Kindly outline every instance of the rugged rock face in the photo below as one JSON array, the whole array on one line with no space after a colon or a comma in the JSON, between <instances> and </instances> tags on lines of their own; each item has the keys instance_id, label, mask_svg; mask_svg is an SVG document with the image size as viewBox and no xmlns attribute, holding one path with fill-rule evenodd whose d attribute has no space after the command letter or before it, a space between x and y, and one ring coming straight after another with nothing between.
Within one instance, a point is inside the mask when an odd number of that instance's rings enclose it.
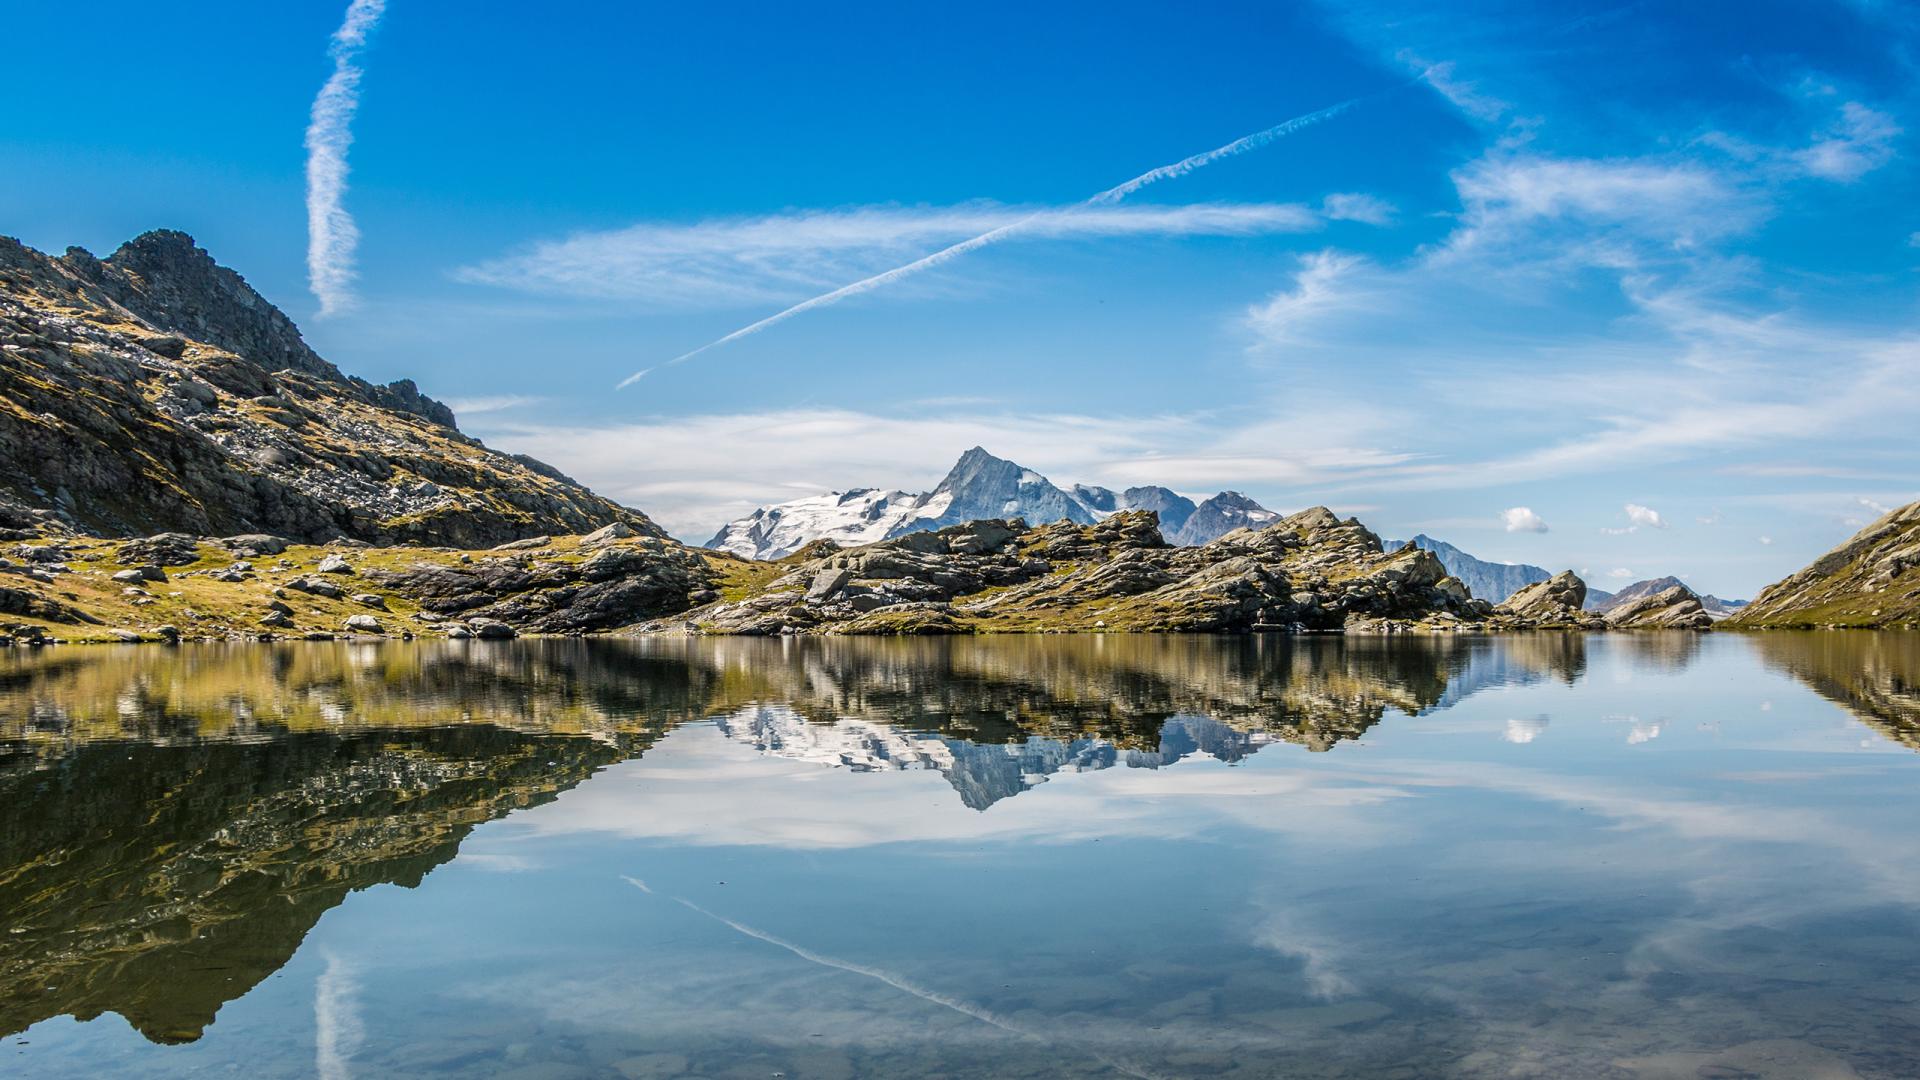
<instances>
[{"instance_id":1,"label":"rugged rock face","mask_svg":"<svg viewBox=\"0 0 1920 1080\"><path fill-rule=\"evenodd\" d=\"M1865 627L1920 626L1920 501L1889 512L1803 570L1766 589L1727 623L1731 626L1756 627L1859 626Z\"/></svg>"},{"instance_id":2,"label":"rugged rock face","mask_svg":"<svg viewBox=\"0 0 1920 1080\"><path fill-rule=\"evenodd\" d=\"M1452 575L1461 579L1476 598L1502 603L1523 587L1548 580L1552 574L1539 566L1492 562L1480 559L1450 544L1420 533L1408 541L1386 541L1389 550L1409 545L1433 552ZM1589 588L1589 604L1595 591Z\"/></svg>"},{"instance_id":3,"label":"rugged rock face","mask_svg":"<svg viewBox=\"0 0 1920 1080\"><path fill-rule=\"evenodd\" d=\"M1709 629L1715 620L1706 609L1700 598L1684 585L1676 584L1659 592L1614 602L1602 616L1609 627L1629 628Z\"/></svg>"},{"instance_id":4,"label":"rugged rock face","mask_svg":"<svg viewBox=\"0 0 1920 1080\"><path fill-rule=\"evenodd\" d=\"M65 532L136 536L162 528L203 536L259 531L309 541L345 536L377 543L419 542L482 546L535 533L580 533L617 521L660 536L645 516L600 498L542 464L496 453L455 430L453 413L406 380L380 387L345 375L307 347L291 320L180 232L143 234L103 261L78 248L57 259L0 238L0 529L19 535Z\"/></svg>"},{"instance_id":5,"label":"rugged rock face","mask_svg":"<svg viewBox=\"0 0 1920 1080\"><path fill-rule=\"evenodd\" d=\"M881 633L1066 630L1200 631L1390 629L1415 625L1460 626L1486 618L1491 606L1472 599L1430 553L1413 549L1388 554L1360 523L1317 507L1260 530L1240 529L1200 548L1167 546L1151 513L1122 511L1087 527L1065 522L1034 528L1019 520L983 521L781 563L781 573L743 597L689 612L684 620L708 632L759 634L790 632Z\"/></svg>"},{"instance_id":6,"label":"rugged rock face","mask_svg":"<svg viewBox=\"0 0 1920 1080\"><path fill-rule=\"evenodd\" d=\"M686 608L693 598L711 598L711 575L701 557L672 543L645 537L630 543L601 546L583 560L544 558L534 551L453 564L421 563L403 570L372 573L370 579L417 602L423 612L467 621L486 620L529 632L562 633L608 630ZM476 628L479 636L488 636L485 621Z\"/></svg>"},{"instance_id":7,"label":"rugged rock face","mask_svg":"<svg viewBox=\"0 0 1920 1080\"><path fill-rule=\"evenodd\" d=\"M1536 625L1581 628L1601 628L1606 624L1600 617L1583 610L1586 594L1586 584L1571 571L1565 571L1547 580L1530 585L1513 594L1497 609L1499 613Z\"/></svg>"}]
</instances>

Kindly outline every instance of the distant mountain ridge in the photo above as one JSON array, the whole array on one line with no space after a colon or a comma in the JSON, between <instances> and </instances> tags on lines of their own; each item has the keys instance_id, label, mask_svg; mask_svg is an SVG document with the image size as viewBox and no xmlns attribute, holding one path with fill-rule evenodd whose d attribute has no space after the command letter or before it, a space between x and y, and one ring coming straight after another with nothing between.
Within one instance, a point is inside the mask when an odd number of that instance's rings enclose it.
<instances>
[{"instance_id":1,"label":"distant mountain ridge","mask_svg":"<svg viewBox=\"0 0 1920 1080\"><path fill-rule=\"evenodd\" d=\"M1613 593L1605 593L1589 589L1586 609L1603 615L1676 587L1690 589L1678 577L1668 576L1635 582ZM1709 594L1695 593L1706 612L1717 620L1730 617L1749 603L1743 600L1724 600Z\"/></svg>"},{"instance_id":2,"label":"distant mountain ridge","mask_svg":"<svg viewBox=\"0 0 1920 1080\"><path fill-rule=\"evenodd\" d=\"M704 546L753 559L778 559L822 538L849 547L978 520L1021 518L1037 524L1064 520L1088 526L1116 512L1147 509L1159 515L1162 534L1169 543L1186 547L1203 544L1236 528L1267 525L1281 517L1240 493L1225 491L1199 503L1161 486L1136 486L1120 491L1079 484L1065 490L1037 472L977 447L967 450L932 491L922 494L880 489L856 489L809 497L762 508L723 526Z\"/></svg>"},{"instance_id":3,"label":"distant mountain ridge","mask_svg":"<svg viewBox=\"0 0 1920 1080\"><path fill-rule=\"evenodd\" d=\"M1383 542L1386 550L1391 551L1410 545L1433 553L1452 576L1458 578L1467 586L1474 597L1499 604L1526 586L1549 580L1553 575L1544 568L1527 564L1514 564L1491 562L1477 558L1448 543L1422 534L1405 541L1391 540Z\"/></svg>"},{"instance_id":4,"label":"distant mountain ridge","mask_svg":"<svg viewBox=\"0 0 1920 1080\"><path fill-rule=\"evenodd\" d=\"M1474 597L1501 604L1527 586L1550 580L1554 576L1544 568L1528 564L1495 563L1480 559L1446 542L1420 533L1409 541L1387 540L1382 545L1390 552L1409 545L1432 552L1453 576L1465 583ZM1728 618L1746 606L1747 601L1721 599L1712 595L1695 593L1676 577L1667 576L1635 582L1614 593L1587 587L1582 610L1603 615L1680 586L1698 598L1703 608L1716 620Z\"/></svg>"}]
</instances>

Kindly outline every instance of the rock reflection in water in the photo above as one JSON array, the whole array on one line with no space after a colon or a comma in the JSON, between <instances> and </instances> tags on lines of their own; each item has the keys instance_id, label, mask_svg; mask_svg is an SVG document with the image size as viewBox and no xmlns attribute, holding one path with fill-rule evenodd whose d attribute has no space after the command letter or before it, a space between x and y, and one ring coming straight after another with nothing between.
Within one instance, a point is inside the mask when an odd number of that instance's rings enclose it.
<instances>
[{"instance_id":1,"label":"rock reflection in water","mask_svg":"<svg viewBox=\"0 0 1920 1080\"><path fill-rule=\"evenodd\" d=\"M1821 695L1838 704L1889 739L1914 749L1920 749L1920 635L1850 631L1822 633L1767 632L1750 635L1764 662L1795 677Z\"/></svg>"},{"instance_id":2,"label":"rock reflection in water","mask_svg":"<svg viewBox=\"0 0 1920 1080\"><path fill-rule=\"evenodd\" d=\"M384 882L411 886L453 855L474 825L551 798L609 763L638 755L672 725L714 716L722 730L765 751L863 768L939 768L970 807L982 810L1062 770L1165 766L1198 754L1231 762L1283 740L1321 751L1362 734L1391 709L1412 714L1453 702L1483 685L1579 673L1578 638L1554 636L1494 650L1484 640L1058 639L1037 641L563 642L69 649L7 653L0 665L0 906L11 922L0 946L0 1032L15 1032L54 1015L117 1012L154 1041L194 1040L220 1008L284 964L319 917L353 891Z\"/></svg>"},{"instance_id":3,"label":"rock reflection in water","mask_svg":"<svg viewBox=\"0 0 1920 1080\"><path fill-rule=\"evenodd\" d=\"M553 800L602 769L645 756L677 725L712 723L676 740L682 761L788 758L854 771L937 770L943 806L917 805L928 821L1048 821L1045 799L1000 806L1052 778L1071 790L1202 790L1208 763L1254 763L1239 791L1294 791L1282 802L1244 802L1246 813L1292 819L1308 835L1348 820L1336 806L1375 806L1427 845L1474 834L1474 800L1540 798L1546 807L1495 820L1519 824L1604 804L1630 822L1691 810L1684 799L1628 800L1614 788L1515 770L1522 764L1583 753L1581 719L1548 721L1554 694L1676 678L1708 653L1761 657L1905 745L1920 748L1916 642L1886 635L1777 635L1721 641L1682 634L1588 638L1555 634L1507 638L1072 638L949 640L671 640L71 649L0 654L0 912L0 1032L18 1032L54 1017L117 1013L157 1043L199 1040L221 1009L287 964L325 914L372 885L418 886L483 823ZM1285 1015L1413 1018L1421 1006L1383 991L1332 991L1374 964L1427 963L1416 984L1439 979L1436 952L1481 937L1497 946L1561 925L1525 902L1484 928L1468 916L1486 910L1472 884L1422 886L1439 939L1411 925L1358 863L1336 851L1292 847L1286 859L1305 881L1337 882L1352 928L1288 907L1260 916L1262 949L1297 961L1325 1001L1292 1002L1295 961L1264 963L1237 938L1188 942L1209 958L1177 969L1221 1009L1255 1008L1262 993L1289 1001ZM1480 751L1533 755L1491 767L1406 754L1408 730L1446 731L1420 720L1464 705L1489 689L1533 687L1533 708L1510 715L1484 710ZM1466 1008L1510 980L1497 953L1475 954L1451 978ZM1531 946L1561 981L1578 977L1592 946L1548 935ZM1637 894L1587 900L1614 949L1630 939ZM1108 968L1091 966L1060 1008L1109 993ZM1172 766L1198 786L1126 786ZM1248 999L1213 986L1208 973L1232 971L1235 985L1269 987ZM1451 1016L1452 1040L1489 1039L1489 1028ZM618 783L580 791L582 812L618 793ZM981 955L972 981L991 991L993 956ZM605 779L646 777L667 753ZM737 883L721 896L735 911L750 897ZM1140 972L1174 970L1149 949ZM1126 920L1174 918L1185 902ZM1395 743L1399 758L1351 743ZM858 796L850 788L814 789L829 799ZM672 798L635 804L666 813Z\"/></svg>"}]
</instances>

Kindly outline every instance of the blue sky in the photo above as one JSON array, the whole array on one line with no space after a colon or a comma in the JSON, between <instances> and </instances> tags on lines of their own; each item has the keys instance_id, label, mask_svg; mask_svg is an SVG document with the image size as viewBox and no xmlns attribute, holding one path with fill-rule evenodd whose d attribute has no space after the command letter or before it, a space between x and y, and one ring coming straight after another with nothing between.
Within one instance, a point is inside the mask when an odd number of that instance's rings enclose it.
<instances>
[{"instance_id":1,"label":"blue sky","mask_svg":"<svg viewBox=\"0 0 1920 1080\"><path fill-rule=\"evenodd\" d=\"M1720 4L705 5L389 3L346 62L359 77L341 204L359 243L329 256L342 284L329 314L310 287L306 132L347 4L97 4L81 50L70 17L43 5L10 13L12 83L37 90L0 118L0 230L47 250L78 244L102 253L147 227L183 227L297 318L322 354L369 379L414 377L492 445L539 455L696 542L753 505L854 485L924 489L975 442L1066 482L1242 489L1277 510L1326 503L1394 536L1425 530L1484 557L1579 569L1598 587L1670 572L1719 595L1744 596L1810 560L1886 507L1919 498L1920 339L1915 332L1920 209L1913 203L1917 10L1892 3ZM1007 240L660 369L617 393L615 384L795 303L1014 222ZM1358 98L1339 115L1096 208L1076 205L1119 182L1295 117Z\"/></svg>"}]
</instances>

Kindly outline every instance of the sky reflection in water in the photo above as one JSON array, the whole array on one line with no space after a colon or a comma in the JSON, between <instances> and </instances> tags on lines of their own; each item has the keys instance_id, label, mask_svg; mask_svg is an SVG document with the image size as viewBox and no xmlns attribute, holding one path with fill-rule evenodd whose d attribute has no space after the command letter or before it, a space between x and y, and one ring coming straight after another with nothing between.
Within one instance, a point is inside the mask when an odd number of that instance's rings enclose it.
<instances>
[{"instance_id":1,"label":"sky reflection in water","mask_svg":"<svg viewBox=\"0 0 1920 1080\"><path fill-rule=\"evenodd\" d=\"M1906 1076L1916 1072L1920 841L1914 836L1920 640L1890 633L1419 640L1116 638L909 642L728 640L66 650L0 657L0 911L0 1068L37 1076L172 1075L237 1065L253 1075L388 1076Z\"/></svg>"}]
</instances>

